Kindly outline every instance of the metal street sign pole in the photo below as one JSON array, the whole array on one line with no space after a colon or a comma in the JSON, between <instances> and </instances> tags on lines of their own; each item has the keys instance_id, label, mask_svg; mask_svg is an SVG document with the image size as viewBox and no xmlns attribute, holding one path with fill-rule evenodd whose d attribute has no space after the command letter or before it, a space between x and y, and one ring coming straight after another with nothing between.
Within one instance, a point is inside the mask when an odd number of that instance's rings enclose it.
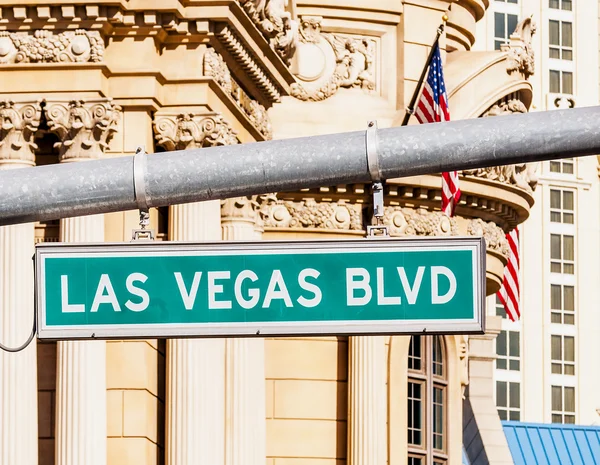
<instances>
[{"instance_id":1,"label":"metal street sign pole","mask_svg":"<svg viewBox=\"0 0 600 465\"><path fill-rule=\"evenodd\" d=\"M38 335L40 339L92 339L168 337L330 335L355 334L425 334L480 333L484 331L485 265L485 241L481 238L433 238L288 242L278 241L191 243L165 243L145 241L131 243L67 244L39 244L36 248L36 304L38 315Z\"/></svg>"},{"instance_id":2,"label":"metal street sign pole","mask_svg":"<svg viewBox=\"0 0 600 465\"><path fill-rule=\"evenodd\" d=\"M372 127L364 131L201 149L106 159L84 163L73 163L12 170L0 172L0 225L20 223L208 200L272 192L290 191L305 188L373 181L441 172L600 154L600 107L583 108L465 120L453 122L378 129Z\"/></svg>"}]
</instances>

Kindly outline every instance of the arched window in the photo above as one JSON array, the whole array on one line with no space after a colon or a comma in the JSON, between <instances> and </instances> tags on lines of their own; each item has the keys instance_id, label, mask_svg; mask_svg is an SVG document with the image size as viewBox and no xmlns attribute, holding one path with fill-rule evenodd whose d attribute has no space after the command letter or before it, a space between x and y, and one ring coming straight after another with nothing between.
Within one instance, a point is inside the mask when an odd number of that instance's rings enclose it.
<instances>
[{"instance_id":1,"label":"arched window","mask_svg":"<svg viewBox=\"0 0 600 465\"><path fill-rule=\"evenodd\" d=\"M447 461L447 377L446 352L443 338L439 336L412 336L409 348L408 365L408 465L445 465Z\"/></svg>"}]
</instances>

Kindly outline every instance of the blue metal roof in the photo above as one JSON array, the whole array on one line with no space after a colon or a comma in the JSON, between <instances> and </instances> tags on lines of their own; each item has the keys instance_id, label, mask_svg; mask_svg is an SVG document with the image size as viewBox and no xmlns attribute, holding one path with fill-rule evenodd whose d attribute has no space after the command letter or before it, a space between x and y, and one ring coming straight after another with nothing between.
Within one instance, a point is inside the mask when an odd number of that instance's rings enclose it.
<instances>
[{"instance_id":1,"label":"blue metal roof","mask_svg":"<svg viewBox=\"0 0 600 465\"><path fill-rule=\"evenodd\" d=\"M503 428L515 465L600 465L600 427L575 425L526 423L511 421L502 421Z\"/></svg>"}]
</instances>

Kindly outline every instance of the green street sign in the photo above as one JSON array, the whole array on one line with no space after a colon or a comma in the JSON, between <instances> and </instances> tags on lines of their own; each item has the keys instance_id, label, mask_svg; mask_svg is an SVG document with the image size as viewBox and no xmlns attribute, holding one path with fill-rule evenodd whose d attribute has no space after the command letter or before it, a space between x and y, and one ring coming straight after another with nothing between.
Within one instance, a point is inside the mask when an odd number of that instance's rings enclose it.
<instances>
[{"instance_id":1,"label":"green street sign","mask_svg":"<svg viewBox=\"0 0 600 465\"><path fill-rule=\"evenodd\" d=\"M153 242L79 244L54 243L38 244L35 257L38 338L55 340L209 336L386 334L435 333L481 333L484 329L485 267L485 244L482 238L375 239L287 242L274 241L197 243Z\"/></svg>"}]
</instances>

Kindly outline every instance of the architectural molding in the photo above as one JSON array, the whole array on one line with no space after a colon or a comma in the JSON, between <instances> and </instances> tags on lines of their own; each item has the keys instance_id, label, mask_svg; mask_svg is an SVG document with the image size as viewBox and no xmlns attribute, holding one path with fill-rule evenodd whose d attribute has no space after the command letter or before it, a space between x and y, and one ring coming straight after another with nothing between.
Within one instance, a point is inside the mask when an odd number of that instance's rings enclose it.
<instances>
[{"instance_id":1,"label":"architectural molding","mask_svg":"<svg viewBox=\"0 0 600 465\"><path fill-rule=\"evenodd\" d=\"M43 30L15 32L0 31L0 64L19 63L41 63L102 62L104 53L104 43L99 31L89 31L82 29L58 33L48 30Z\"/></svg>"},{"instance_id":2,"label":"architectural molding","mask_svg":"<svg viewBox=\"0 0 600 465\"><path fill-rule=\"evenodd\" d=\"M423 208L411 208L396 206L386 206L384 210L383 223L389 227L391 236L454 236L459 234L458 226L455 218L451 218L439 211L430 211Z\"/></svg>"},{"instance_id":3,"label":"architectural molding","mask_svg":"<svg viewBox=\"0 0 600 465\"><path fill-rule=\"evenodd\" d=\"M318 202L314 199L308 199L300 201L282 201L272 202L271 198L265 197L260 207L264 220L264 227L269 228L310 228L336 230L349 230L360 231L364 230L363 223L362 205L347 203L341 200L336 203L326 201Z\"/></svg>"},{"instance_id":4,"label":"architectural molding","mask_svg":"<svg viewBox=\"0 0 600 465\"><path fill-rule=\"evenodd\" d=\"M271 46L288 66L296 50L296 45L298 33L298 23L286 9L289 0L237 0L253 22L267 40Z\"/></svg>"},{"instance_id":5,"label":"architectural molding","mask_svg":"<svg viewBox=\"0 0 600 465\"><path fill-rule=\"evenodd\" d=\"M509 38L509 43L501 46L501 50L508 53L507 70L508 73L519 72L527 79L535 73L535 55L532 43L532 37L536 31L536 23L529 17L519 22L514 32Z\"/></svg>"},{"instance_id":6,"label":"architectural molding","mask_svg":"<svg viewBox=\"0 0 600 465\"><path fill-rule=\"evenodd\" d=\"M270 78L258 61L244 45L233 30L226 24L222 23L215 27L215 34L217 38L228 51L253 82L265 95L270 102L278 102L281 100L282 90L278 84Z\"/></svg>"},{"instance_id":7,"label":"architectural molding","mask_svg":"<svg viewBox=\"0 0 600 465\"><path fill-rule=\"evenodd\" d=\"M208 48L204 54L203 63L203 74L213 78L226 93L231 96L237 105L246 115L257 130L263 135L266 140L271 140L273 131L270 119L264 106L259 103L248 95L232 76L230 71L222 56L212 48Z\"/></svg>"},{"instance_id":8,"label":"architectural molding","mask_svg":"<svg viewBox=\"0 0 600 465\"><path fill-rule=\"evenodd\" d=\"M299 35L298 51L299 51L297 76L299 81L291 86L291 95L300 100L307 101L322 101L334 95L341 87L348 88L358 88L366 90L375 90L374 60L375 52L375 40L359 36L352 36L321 32L321 17L302 17Z\"/></svg>"},{"instance_id":9,"label":"architectural molding","mask_svg":"<svg viewBox=\"0 0 600 465\"><path fill-rule=\"evenodd\" d=\"M11 163L35 165L35 151L38 147L35 142L35 134L39 127L42 114L41 101L21 102L16 103L10 100L0 101L0 162L5 163Z\"/></svg>"},{"instance_id":10,"label":"architectural molding","mask_svg":"<svg viewBox=\"0 0 600 465\"><path fill-rule=\"evenodd\" d=\"M92 159L101 157L107 148L111 138L117 130L117 126L120 116L121 108L108 98L101 99L82 99L67 101L47 101L44 112L50 131L60 137L56 145L59 149L59 161L73 161L79 159Z\"/></svg>"},{"instance_id":11,"label":"architectural molding","mask_svg":"<svg viewBox=\"0 0 600 465\"><path fill-rule=\"evenodd\" d=\"M154 128L157 144L168 151L177 150L183 150L224 145L232 145L238 143L237 134L219 113L209 114L195 114L190 112L173 114L159 113L154 118Z\"/></svg>"},{"instance_id":12,"label":"architectural molding","mask_svg":"<svg viewBox=\"0 0 600 465\"><path fill-rule=\"evenodd\" d=\"M506 258L508 261L509 255L509 247L505 232L493 222L485 222L480 218L470 219L467 228L467 234L473 236L484 237L487 249L495 251Z\"/></svg>"}]
</instances>

